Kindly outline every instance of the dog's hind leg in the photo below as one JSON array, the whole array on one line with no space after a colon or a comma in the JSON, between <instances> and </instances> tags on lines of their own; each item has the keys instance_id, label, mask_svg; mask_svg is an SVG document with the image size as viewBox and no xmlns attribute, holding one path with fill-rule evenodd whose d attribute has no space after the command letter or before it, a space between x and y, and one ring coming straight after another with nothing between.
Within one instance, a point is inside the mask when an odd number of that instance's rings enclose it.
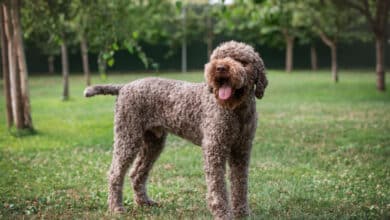
<instances>
[{"instance_id":1,"label":"dog's hind leg","mask_svg":"<svg viewBox=\"0 0 390 220\"><path fill-rule=\"evenodd\" d=\"M108 179L109 183L109 189L108 202L110 211L115 212L123 212L124 210L122 202L123 192L123 188L124 178L129 167L134 160L142 145L144 141L142 135L142 130L134 125L134 123L128 123L132 120L120 120L126 117L122 117L121 112L117 113L115 123L115 140L114 145L112 162L110 170Z\"/></svg>"},{"instance_id":2,"label":"dog's hind leg","mask_svg":"<svg viewBox=\"0 0 390 220\"><path fill-rule=\"evenodd\" d=\"M150 206L152 205L156 205L157 203L148 198L146 184L150 170L152 169L154 163L158 158L162 151L163 150L167 134L162 128L155 128L155 129L145 132L144 137L144 144L140 150L132 166L131 174L130 174L132 185L134 192L134 201L139 205L146 205Z\"/></svg>"},{"instance_id":3,"label":"dog's hind leg","mask_svg":"<svg viewBox=\"0 0 390 220\"><path fill-rule=\"evenodd\" d=\"M108 180L109 182L109 192L108 199L109 207L110 211L115 212L123 212L124 210L122 202L124 177L131 163L135 159L136 152L130 152L133 150L123 150L122 146L126 146L130 147L131 145L138 144L143 144L138 142L125 142L119 141L114 144L119 145L123 145L114 147L113 155L112 160L111 167L110 167Z\"/></svg>"}]
</instances>

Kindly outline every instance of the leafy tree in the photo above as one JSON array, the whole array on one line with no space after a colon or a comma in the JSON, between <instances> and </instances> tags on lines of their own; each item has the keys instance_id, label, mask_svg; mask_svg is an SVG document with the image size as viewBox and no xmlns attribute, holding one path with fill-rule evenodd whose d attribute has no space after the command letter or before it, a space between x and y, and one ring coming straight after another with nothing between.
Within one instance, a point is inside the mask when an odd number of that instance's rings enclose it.
<instances>
[{"instance_id":1,"label":"leafy tree","mask_svg":"<svg viewBox=\"0 0 390 220\"><path fill-rule=\"evenodd\" d=\"M24 6L26 10L24 11L29 14L29 17L32 31L40 35L48 36L47 38L53 41L60 47L63 79L63 91L62 96L63 100L67 100L69 97L69 69L68 50L68 46L74 39L74 32L72 31L71 24L73 17L74 19L75 14L71 0L55 0L51 1L39 0L34 1L26 1Z\"/></svg>"},{"instance_id":2,"label":"leafy tree","mask_svg":"<svg viewBox=\"0 0 390 220\"><path fill-rule=\"evenodd\" d=\"M27 1L25 5L26 23L34 40L38 41L36 45L43 45L49 42L61 48L64 85L63 98L67 99L69 92L69 88L68 78L69 72L67 54L69 45L79 44L82 56L83 66L87 85L90 84L90 75L88 54L88 50L98 53L98 61L99 71L103 79L106 77L106 63L110 66L115 64L114 56L115 52L121 49L125 49L134 54L137 54L146 67L152 62L143 51L140 45L140 41L149 42L156 42L164 33L160 27L168 17L170 13L163 13L170 10L173 6L167 1L159 1L155 0L143 1L114 0L109 2L102 0L78 0L74 1L66 0L58 0L52 1L38 0L36 1ZM58 51L50 48L56 48L51 46L46 48L48 54L52 54Z\"/></svg>"},{"instance_id":3,"label":"leafy tree","mask_svg":"<svg viewBox=\"0 0 390 220\"><path fill-rule=\"evenodd\" d=\"M339 6L335 4L330 0L305 0L296 5L300 9L293 21L298 25L304 26L309 30L317 34L321 39L331 50L331 63L332 75L334 82L338 82L339 78L338 74L337 47L339 41L346 40L350 41L364 35L360 33L358 27L362 24L362 20L351 9Z\"/></svg>"},{"instance_id":4,"label":"leafy tree","mask_svg":"<svg viewBox=\"0 0 390 220\"><path fill-rule=\"evenodd\" d=\"M301 26L297 36L298 40L298 42L302 45L310 45L310 57L311 69L314 71L318 70L318 66L317 47L319 39L318 34L315 33L312 28L302 26L302 24L297 24L295 25ZM296 20L298 16L293 20Z\"/></svg>"},{"instance_id":5,"label":"leafy tree","mask_svg":"<svg viewBox=\"0 0 390 220\"><path fill-rule=\"evenodd\" d=\"M121 49L125 49L139 57L146 67L152 62L143 51L140 45L140 41L149 42L154 42L166 34L163 29L164 21L169 18L170 14L165 12L170 11L171 4L166 1L159 1L155 0L147 1L140 1L114 0L109 2L102 0L96 0L95 4L91 4L91 15L88 21L88 27L90 27L86 33L86 38L88 40L91 51L98 53L98 61L99 71L104 78L107 63L110 67L115 64L114 56L115 52Z\"/></svg>"},{"instance_id":6,"label":"leafy tree","mask_svg":"<svg viewBox=\"0 0 390 220\"><path fill-rule=\"evenodd\" d=\"M261 4L260 10L258 11L261 24L261 33L264 37L265 41L273 45L280 45L282 41L284 41L286 50L286 57L285 66L286 72L291 72L293 68L293 56L294 42L298 35L300 31L298 27L292 22L294 18L299 12L296 7L298 2L294 0L268 0Z\"/></svg>"},{"instance_id":7,"label":"leafy tree","mask_svg":"<svg viewBox=\"0 0 390 220\"><path fill-rule=\"evenodd\" d=\"M370 27L375 38L376 48L376 62L377 84L377 89L380 91L386 91L385 82L385 48L386 40L388 32L388 28L390 5L390 0L349 0L339 1L333 0L336 4L343 5L347 6L355 10L365 17Z\"/></svg>"},{"instance_id":8,"label":"leafy tree","mask_svg":"<svg viewBox=\"0 0 390 220\"><path fill-rule=\"evenodd\" d=\"M294 42L299 32L299 27L294 26L292 22L293 18L297 12L296 7L296 1L278 0L269 0L259 1L241 0L230 6L227 6L228 10L225 10L222 14L222 22L218 25L221 30L227 30L228 33L240 36L245 41L265 44L276 47L281 47L284 43L286 50L286 57L285 66L286 72L291 72L293 68L293 54Z\"/></svg>"},{"instance_id":9,"label":"leafy tree","mask_svg":"<svg viewBox=\"0 0 390 220\"><path fill-rule=\"evenodd\" d=\"M79 42L82 60L83 71L87 87L91 84L90 68L89 64L88 47L88 40L86 36L90 28L90 21L93 14L92 7L95 2L94 0L76 0L78 1L73 1L72 6L74 7L71 9L75 11L75 15L70 24L72 29L75 33L76 37L75 40Z\"/></svg>"},{"instance_id":10,"label":"leafy tree","mask_svg":"<svg viewBox=\"0 0 390 220\"><path fill-rule=\"evenodd\" d=\"M208 4L203 7L202 14L202 20L204 25L202 25L203 29L202 34L203 32L203 39L207 46L207 57L209 58L212 52L213 48L213 43L215 36L217 33L215 28L215 23L217 23L217 19L218 13L220 9L219 5L212 5Z\"/></svg>"},{"instance_id":11,"label":"leafy tree","mask_svg":"<svg viewBox=\"0 0 390 220\"><path fill-rule=\"evenodd\" d=\"M25 1L21 10L22 21L22 25L24 29L24 37L26 41L33 44L39 49L41 53L48 56L48 73L55 73L54 62L55 56L60 55L60 48L56 37L50 30L50 19L39 19L42 11L38 9L45 7L43 1L30 2L32 1Z\"/></svg>"},{"instance_id":12,"label":"leafy tree","mask_svg":"<svg viewBox=\"0 0 390 220\"><path fill-rule=\"evenodd\" d=\"M218 15L218 20L215 25L216 33L221 34L248 42L255 43L264 43L266 42L261 34L262 27L261 22L259 15L259 11L261 6L252 1L246 1L242 0L238 1L231 5L221 5L215 9L219 12Z\"/></svg>"},{"instance_id":13,"label":"leafy tree","mask_svg":"<svg viewBox=\"0 0 390 220\"><path fill-rule=\"evenodd\" d=\"M170 17L166 17L163 25L162 23L163 30L162 41L166 43L171 49L167 54L169 57L177 48L181 47L182 51L181 53L182 57L182 72L187 72L187 45L196 40L204 38L204 32L206 31L206 27L204 24L206 16L209 16L205 12L205 8L206 8L204 4L190 4L177 1L175 5L171 5L166 8L168 13L170 13Z\"/></svg>"}]
</instances>

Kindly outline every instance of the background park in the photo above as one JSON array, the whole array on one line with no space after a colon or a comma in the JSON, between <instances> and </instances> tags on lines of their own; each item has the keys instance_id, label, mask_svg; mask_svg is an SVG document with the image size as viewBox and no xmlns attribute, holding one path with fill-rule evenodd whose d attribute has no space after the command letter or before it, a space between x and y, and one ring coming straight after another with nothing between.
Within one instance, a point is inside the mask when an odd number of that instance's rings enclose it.
<instances>
[{"instance_id":1,"label":"background park","mask_svg":"<svg viewBox=\"0 0 390 220\"><path fill-rule=\"evenodd\" d=\"M0 219L43 218L47 219L72 218L113 218L107 211L107 187L106 174L110 163L113 138L113 121L114 97L83 98L83 90L87 85L103 83L123 83L144 77L153 76L197 82L203 82L203 67L211 51L223 41L232 40L242 41L253 45L261 55L267 68L269 84L263 99L257 102L259 120L251 157L249 195L252 218L365 219L388 219L390 214L390 92L385 67L390 65L389 55L385 56L390 47L390 0L236 0L221 2L216 1L120 0L36 0L32 1L0 0L2 70L0 84ZM151 197L160 203L160 207L136 208L127 179L124 196L127 213L121 218L200 218L211 219L205 202L206 186L203 172L200 148L176 136L169 136L166 147L150 176L148 190Z\"/></svg>"}]
</instances>

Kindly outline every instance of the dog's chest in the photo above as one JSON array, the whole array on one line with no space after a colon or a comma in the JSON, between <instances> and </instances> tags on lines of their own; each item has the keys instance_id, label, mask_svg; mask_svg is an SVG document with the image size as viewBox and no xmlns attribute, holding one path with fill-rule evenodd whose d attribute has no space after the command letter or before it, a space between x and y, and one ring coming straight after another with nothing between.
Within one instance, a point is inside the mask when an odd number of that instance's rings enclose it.
<instances>
[{"instance_id":1,"label":"dog's chest","mask_svg":"<svg viewBox=\"0 0 390 220\"><path fill-rule=\"evenodd\" d=\"M257 119L256 111L254 106L248 106L248 107L237 112L236 115L239 125L239 137L245 137L252 136L255 131L256 127Z\"/></svg>"}]
</instances>

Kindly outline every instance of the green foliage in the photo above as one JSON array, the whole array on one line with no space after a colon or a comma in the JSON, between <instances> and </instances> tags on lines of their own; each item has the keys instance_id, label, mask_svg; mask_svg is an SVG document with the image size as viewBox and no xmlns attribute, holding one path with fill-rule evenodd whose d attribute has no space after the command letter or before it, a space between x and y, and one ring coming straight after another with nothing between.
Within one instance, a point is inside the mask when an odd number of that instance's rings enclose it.
<instances>
[{"instance_id":1,"label":"green foliage","mask_svg":"<svg viewBox=\"0 0 390 220\"><path fill-rule=\"evenodd\" d=\"M296 4L300 1L274 0L255 1L247 0L239 0L234 5L226 6L228 10L222 11L220 14L221 21L217 25L218 33L223 33L233 37L241 39L247 42L265 44L276 47L284 47L285 35L297 37L301 31L299 26L295 25L292 21L298 12Z\"/></svg>"},{"instance_id":2,"label":"green foliage","mask_svg":"<svg viewBox=\"0 0 390 220\"><path fill-rule=\"evenodd\" d=\"M59 54L60 45L64 36L66 35L70 35L69 24L69 20L73 15L71 12L71 6L70 1L50 1L39 0L35 1L28 1L24 2L21 13L21 17L24 33L24 37L29 41L34 43L44 54L51 55L55 55Z\"/></svg>"},{"instance_id":3,"label":"green foliage","mask_svg":"<svg viewBox=\"0 0 390 220\"><path fill-rule=\"evenodd\" d=\"M172 50L167 51L167 55L172 55L185 39L188 45L195 41L203 40L210 46L214 39L223 39L230 38L254 44L263 44L281 48L285 46L286 36L293 37L303 44L312 43L318 41L318 31L322 32L341 41L368 40L367 28L363 17L340 2L332 0L237 0L232 4L209 4L205 1L193 3L186 1L153 0L147 1L129 0L113 0L108 2L104 0L56 0L52 1L36 0L23 3L23 26L26 38L34 42L45 54L59 54L59 44L65 36L68 44L78 48L80 39L85 38L92 53L101 54L113 54L104 60L109 66L114 64L114 53L119 50L125 50L137 55L147 68L151 67L156 61L150 59L141 48L142 43L166 45ZM117 45L118 49L112 48L113 43ZM373 1L369 1L370 6L374 6ZM183 15L185 10L185 20Z\"/></svg>"},{"instance_id":4,"label":"green foliage","mask_svg":"<svg viewBox=\"0 0 390 220\"><path fill-rule=\"evenodd\" d=\"M60 0L50 1L38 0L36 1L27 1L24 6L23 11L23 23L26 28L26 32L25 36L36 43L43 50L48 50L47 54L54 54L58 53L58 45L66 38L68 44L77 46L81 38L86 38L90 51L101 54L109 66L114 65L114 53L120 49L126 49L131 53L137 54L146 67L152 62L143 51L140 45L141 42L154 43L158 42L160 38L167 36L166 30L162 28L170 17L170 13L173 9L172 5L167 1L159 1L155 0L145 2L141 1L115 0L109 2L101 0L84 0L68 1Z\"/></svg>"},{"instance_id":5,"label":"green foliage","mask_svg":"<svg viewBox=\"0 0 390 220\"><path fill-rule=\"evenodd\" d=\"M163 43L167 44L172 50L178 48L182 43L184 38L188 44L195 40L201 39L203 37L205 29L207 28L205 25L205 5L197 5L187 4L180 2L176 2L176 10L170 10L170 18L166 20L166 23L162 25L163 29L166 34L162 39Z\"/></svg>"},{"instance_id":6,"label":"green foliage","mask_svg":"<svg viewBox=\"0 0 390 220\"><path fill-rule=\"evenodd\" d=\"M115 65L115 53L119 50L125 49L130 53L137 55L147 68L153 61L145 54L140 45L141 42L147 42L149 43L156 42L159 37L164 34L159 27L164 21L165 9L169 4L165 1L149 1L145 2L139 1L134 1L116 0L108 2L100 0L92 1L84 0L76 3L78 15L73 22L74 26L73 31L77 33L80 37L84 37L87 41L91 52L98 53L100 65L104 67L103 62L109 66ZM104 68L99 68L99 73L106 79L106 72Z\"/></svg>"},{"instance_id":7,"label":"green foliage","mask_svg":"<svg viewBox=\"0 0 390 220\"><path fill-rule=\"evenodd\" d=\"M390 94L374 91L370 82L374 76L370 72L350 71L342 73L343 80L337 85L330 83L327 72L296 72L290 75L270 70L268 76L271 83L263 99L256 104L260 115L251 158L249 186L249 199L253 219L388 219L390 214L389 206L390 202L390 160L389 136L390 128ZM37 134L20 137L10 135L5 126L4 117L0 117L0 219L40 218L51 219L72 219L153 218L164 219L211 218L205 202L206 187L202 168L201 149L177 137L169 136L166 148L156 163L149 180L148 191L151 197L160 202L161 207L143 208L135 206L127 178L124 191L127 213L123 216L112 216L107 212L107 184L106 175L111 159L114 96L104 96L87 99L81 96L84 86L82 76L71 75L72 97L68 103L59 101L57 95L61 89L61 77L30 77L32 109ZM121 74L110 76L110 83L122 83L151 75L141 74ZM200 82L204 80L201 73L185 74L166 74L164 77ZM0 99L0 112L4 112L4 99ZM93 82L102 83L97 77Z\"/></svg>"},{"instance_id":8,"label":"green foliage","mask_svg":"<svg viewBox=\"0 0 390 220\"><path fill-rule=\"evenodd\" d=\"M316 33L323 33L336 41L346 41L350 42L357 39L362 40L366 39L367 35L363 32L364 18L358 15L355 11L350 8L335 4L332 0L306 0L297 5L300 12L293 20L294 24L305 27L305 29Z\"/></svg>"},{"instance_id":9,"label":"green foliage","mask_svg":"<svg viewBox=\"0 0 390 220\"><path fill-rule=\"evenodd\" d=\"M293 37L298 37L301 32L300 27L293 22L295 17L297 17L300 12L297 7L300 1L292 0L267 0L262 4L260 9L258 12L259 19L261 22L260 24L262 28L261 31L263 38L262 42L277 47L284 45L285 39L286 36Z\"/></svg>"},{"instance_id":10,"label":"green foliage","mask_svg":"<svg viewBox=\"0 0 390 220\"><path fill-rule=\"evenodd\" d=\"M261 33L260 33L262 29L258 15L259 6L251 1L246 1L240 0L236 4L225 6L220 6L219 11L216 7L218 14L219 19L216 25L216 30L218 34L223 34L233 38L243 40L247 42L259 42L261 38ZM225 9L227 10L221 10L220 8Z\"/></svg>"}]
</instances>

